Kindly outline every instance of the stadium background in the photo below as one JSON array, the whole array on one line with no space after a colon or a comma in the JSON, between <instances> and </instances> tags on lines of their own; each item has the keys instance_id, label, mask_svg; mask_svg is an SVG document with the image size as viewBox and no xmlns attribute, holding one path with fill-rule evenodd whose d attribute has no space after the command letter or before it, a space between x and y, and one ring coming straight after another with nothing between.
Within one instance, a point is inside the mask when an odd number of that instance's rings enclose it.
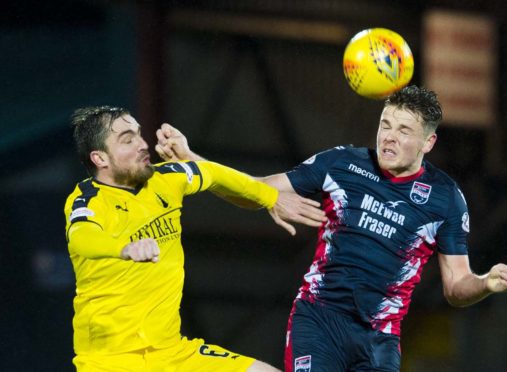
<instances>
[{"instance_id":1,"label":"stadium background","mask_svg":"<svg viewBox=\"0 0 507 372\"><path fill-rule=\"evenodd\" d=\"M394 29L405 37L414 52L416 67L413 83L423 84L421 23L425 13L437 6L448 11L489 16L495 22L497 41L497 121L488 129L442 125L438 144L428 158L453 176L463 188L471 211L471 267L481 273L498 261L507 261L506 174L503 166L506 154L507 6L501 1L393 1L273 0L145 1L59 0L4 2L0 14L0 177L0 270L1 274L0 339L0 371L71 371L73 272L67 257L62 203L77 181L86 176L75 155L68 120L73 109L84 105L106 104L126 106L143 125L144 137L154 144L154 130L166 120L185 132L193 149L201 155L259 176L288 169L315 152L341 143L372 147L381 103L356 96L348 87L341 71L341 58L346 41L360 29L379 26ZM260 358L281 368L287 316L296 290L313 254L315 231L300 227L294 239L272 223L267 213L242 211L204 193L186 200L184 217L187 276L182 311L184 333ZM506 371L507 296L494 296L468 309L452 309L443 299L436 259L430 260L402 330L403 371Z\"/></svg>"}]
</instances>

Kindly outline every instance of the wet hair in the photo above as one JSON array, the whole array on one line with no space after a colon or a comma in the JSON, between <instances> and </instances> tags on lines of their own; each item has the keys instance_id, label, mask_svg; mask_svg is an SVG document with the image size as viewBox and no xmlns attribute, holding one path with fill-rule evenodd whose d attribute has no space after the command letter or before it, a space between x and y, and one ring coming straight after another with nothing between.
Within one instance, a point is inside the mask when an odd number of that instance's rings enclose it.
<instances>
[{"instance_id":1,"label":"wet hair","mask_svg":"<svg viewBox=\"0 0 507 372\"><path fill-rule=\"evenodd\" d=\"M90 153L97 150L102 151L107 151L107 147L105 142L111 129L113 122L118 118L125 115L129 115L129 111L121 107L103 106L95 106L91 107L86 107L75 110L71 118L71 123L74 129L73 134L74 139L79 157L81 161L90 175L96 175L97 168L90 158Z\"/></svg>"},{"instance_id":2,"label":"wet hair","mask_svg":"<svg viewBox=\"0 0 507 372\"><path fill-rule=\"evenodd\" d=\"M427 133L435 132L442 119L442 109L435 92L424 88L413 85L404 88L394 93L385 99L385 106L394 106L412 111L414 113L421 115L426 134Z\"/></svg>"}]
</instances>

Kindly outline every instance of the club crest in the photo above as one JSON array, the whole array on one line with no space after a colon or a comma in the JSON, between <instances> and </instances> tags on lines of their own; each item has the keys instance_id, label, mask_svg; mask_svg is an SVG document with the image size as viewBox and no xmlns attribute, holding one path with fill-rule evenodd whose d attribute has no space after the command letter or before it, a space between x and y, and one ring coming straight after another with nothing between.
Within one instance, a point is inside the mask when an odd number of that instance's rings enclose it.
<instances>
[{"instance_id":1,"label":"club crest","mask_svg":"<svg viewBox=\"0 0 507 372\"><path fill-rule=\"evenodd\" d=\"M310 372L311 370L311 355L307 355L295 359L294 367L294 371L297 372Z\"/></svg>"},{"instance_id":2,"label":"club crest","mask_svg":"<svg viewBox=\"0 0 507 372\"><path fill-rule=\"evenodd\" d=\"M419 182L414 182L410 193L410 198L414 203L419 204L424 204L428 201L430 194L432 186Z\"/></svg>"}]
</instances>

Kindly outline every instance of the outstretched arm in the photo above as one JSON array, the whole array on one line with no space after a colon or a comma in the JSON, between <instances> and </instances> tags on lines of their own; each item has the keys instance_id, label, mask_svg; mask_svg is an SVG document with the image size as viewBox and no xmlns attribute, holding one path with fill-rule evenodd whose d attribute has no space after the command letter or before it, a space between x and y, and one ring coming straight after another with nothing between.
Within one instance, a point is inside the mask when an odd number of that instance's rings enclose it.
<instances>
[{"instance_id":1,"label":"outstretched arm","mask_svg":"<svg viewBox=\"0 0 507 372\"><path fill-rule=\"evenodd\" d=\"M260 178L255 178L270 185L280 191L278 202L270 211L271 216L277 224L288 230L291 235L295 235L295 228L289 222L304 224L311 227L317 227L327 220L324 212L320 208L320 203L313 200L298 196L294 190L288 178L284 173L282 173ZM205 160L202 157L190 150L186 137L177 129L165 123L156 132L158 142L156 146L156 151L163 160L169 161L193 160L191 161ZM225 190L219 187L215 187L213 193L229 202L241 207L252 209L258 208L257 204L248 202L248 201L228 194Z\"/></svg>"},{"instance_id":2,"label":"outstretched arm","mask_svg":"<svg viewBox=\"0 0 507 372\"><path fill-rule=\"evenodd\" d=\"M483 275L477 275L472 272L470 268L468 255L449 255L439 254L439 262L445 297L452 306L463 307L468 306L480 301L492 293L507 292L507 265L503 264L498 264L492 267L488 273Z\"/></svg>"},{"instance_id":3,"label":"outstretched arm","mask_svg":"<svg viewBox=\"0 0 507 372\"><path fill-rule=\"evenodd\" d=\"M324 213L316 207L319 203L311 200L303 198L294 193L284 192L280 192L275 188L263 182L261 182L243 173L217 163L206 161L198 161L197 164L202 175L202 181L200 190L210 190L216 193L218 191L219 195L227 200L231 199L235 201L239 201L242 206L247 202L258 207L263 207L267 208L276 223L287 230L291 235L295 235L295 228L285 220L296 220L296 222L307 222L302 218L293 214L305 213L317 215L319 219L318 221L310 221L312 226L320 226L324 218Z\"/></svg>"},{"instance_id":4,"label":"outstretched arm","mask_svg":"<svg viewBox=\"0 0 507 372\"><path fill-rule=\"evenodd\" d=\"M273 208L269 210L270 215L275 223L287 230L291 235L295 235L296 233L295 227L288 222L300 223L312 227L318 227L327 220L324 212L320 208L319 210L320 203L313 200L301 197L295 193L287 192L280 192L277 202Z\"/></svg>"},{"instance_id":5,"label":"outstretched arm","mask_svg":"<svg viewBox=\"0 0 507 372\"><path fill-rule=\"evenodd\" d=\"M319 227L322 223L327 221L327 217L325 216L325 212L320 209L320 203L311 199L300 197L295 191L285 173L280 173L258 179L280 191L279 205L271 210L270 213L275 222L280 225L286 224L289 231L289 226L294 229L287 221L306 225L312 227ZM285 197L287 200L280 200L281 197Z\"/></svg>"}]
</instances>

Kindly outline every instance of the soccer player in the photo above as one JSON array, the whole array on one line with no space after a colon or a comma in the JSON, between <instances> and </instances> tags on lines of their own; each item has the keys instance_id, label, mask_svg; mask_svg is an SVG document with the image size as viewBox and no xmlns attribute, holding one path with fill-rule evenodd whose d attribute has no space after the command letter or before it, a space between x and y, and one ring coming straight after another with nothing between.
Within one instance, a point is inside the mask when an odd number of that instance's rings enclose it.
<instances>
[{"instance_id":1,"label":"soccer player","mask_svg":"<svg viewBox=\"0 0 507 372\"><path fill-rule=\"evenodd\" d=\"M319 230L314 259L305 275L289 317L285 355L285 370L299 372L320 371L399 371L401 322L408 310L414 288L421 278L422 269L432 255L437 252L445 297L451 305L460 307L476 303L492 293L507 291L507 266L503 263L495 265L485 275L475 275L470 268L466 240L469 229L469 217L464 196L456 183L446 174L424 159L424 155L431 151L437 139L436 130L442 118L442 110L434 92L415 86L409 86L387 97L381 114L377 133L376 150L346 146L340 146L318 153L288 172L265 177L264 181L283 191L294 192L303 196L321 194L328 219ZM178 136L171 137L172 127L163 127L157 131L158 143L157 150L161 155L198 159L195 153L179 153Z\"/></svg>"},{"instance_id":2,"label":"soccer player","mask_svg":"<svg viewBox=\"0 0 507 372\"><path fill-rule=\"evenodd\" d=\"M205 190L220 190L221 193L268 209L274 220L294 234L293 226L283 221L290 216L291 222L298 213L306 224L318 226L325 218L324 213L318 209L319 203L289 193L281 192L238 171L207 161L151 164L147 145L141 135L140 126L126 109L103 106L78 109L73 115L74 136L81 160L92 177L79 183L66 201L65 208L68 247L76 278L75 315L73 320L75 357L73 361L79 371L207 371L277 371L273 367L249 357L237 354L215 345L209 345L200 339L189 340L181 335L179 310L184 280L184 256L181 241L182 227L180 223L183 197Z\"/></svg>"}]
</instances>

